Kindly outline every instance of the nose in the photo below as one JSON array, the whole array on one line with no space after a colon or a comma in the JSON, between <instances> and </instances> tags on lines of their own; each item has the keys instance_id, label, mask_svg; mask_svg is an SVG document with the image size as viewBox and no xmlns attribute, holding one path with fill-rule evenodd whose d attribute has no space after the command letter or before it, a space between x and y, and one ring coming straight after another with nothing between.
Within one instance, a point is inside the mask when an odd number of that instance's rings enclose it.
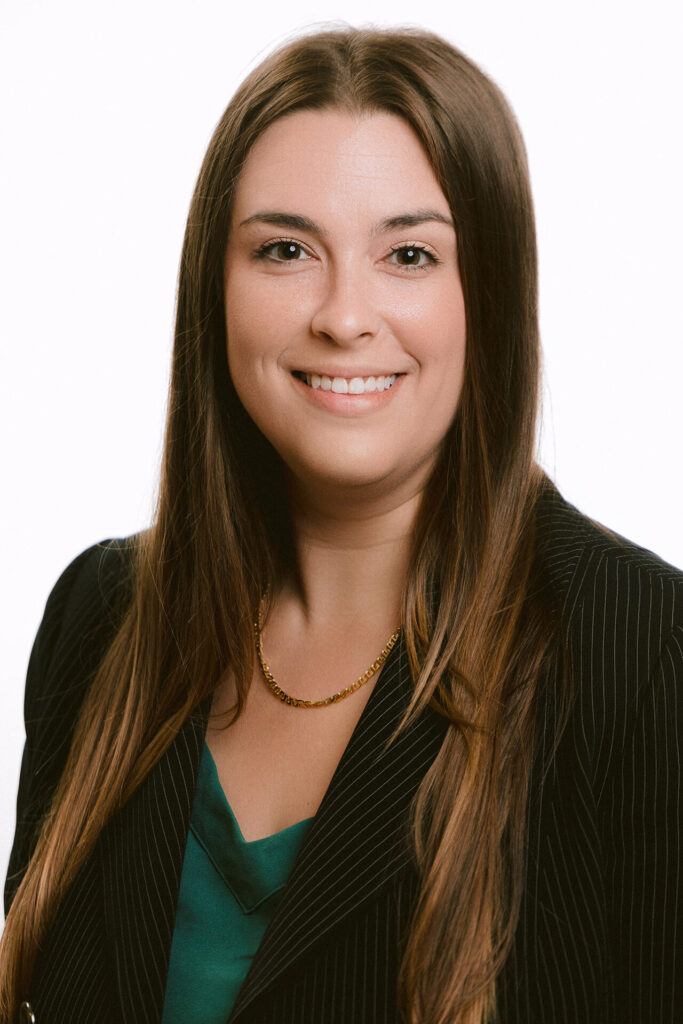
<instances>
[{"instance_id":1,"label":"nose","mask_svg":"<svg viewBox=\"0 0 683 1024\"><path fill-rule=\"evenodd\" d=\"M371 284L359 266L351 267L346 264L330 270L326 276L324 290L311 321L311 330L318 337L344 347L354 347L365 344L378 334L381 324L381 317L372 290Z\"/></svg>"}]
</instances>

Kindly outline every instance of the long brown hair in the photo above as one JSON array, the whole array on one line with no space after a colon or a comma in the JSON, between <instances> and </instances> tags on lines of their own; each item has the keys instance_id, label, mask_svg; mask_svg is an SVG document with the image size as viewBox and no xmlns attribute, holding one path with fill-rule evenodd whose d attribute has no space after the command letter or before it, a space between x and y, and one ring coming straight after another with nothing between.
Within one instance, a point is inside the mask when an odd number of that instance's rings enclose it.
<instances>
[{"instance_id":1,"label":"long brown hair","mask_svg":"<svg viewBox=\"0 0 683 1024\"><path fill-rule=\"evenodd\" d=\"M456 229L467 322L466 370L461 400L415 525L412 561L405 592L405 636L415 687L402 729L429 703L452 723L413 804L413 838L421 888L405 945L399 980L399 1003L407 1024L481 1024L495 1018L495 981L513 940L521 898L527 794L537 684L552 634L544 604L537 596L538 551L533 518L542 476L534 461L539 365L535 231L525 152L516 122L501 92L471 61L441 38L425 31L344 28L302 36L280 48L252 72L237 91L214 133L199 176L188 219L180 268L174 355L161 484L155 523L134 544L131 601L82 708L62 778L6 923L1 949L0 1008L5 1016L27 992L37 951L61 900L104 826L147 776L199 703L211 693L229 665L237 681L236 716L242 712L253 669L253 615L265 585L274 582L290 556L284 476L278 457L247 416L232 387L226 357L223 262L235 183L252 144L278 117L302 108L338 108L355 113L386 111L404 118L418 134L451 208Z\"/></svg>"}]
</instances>

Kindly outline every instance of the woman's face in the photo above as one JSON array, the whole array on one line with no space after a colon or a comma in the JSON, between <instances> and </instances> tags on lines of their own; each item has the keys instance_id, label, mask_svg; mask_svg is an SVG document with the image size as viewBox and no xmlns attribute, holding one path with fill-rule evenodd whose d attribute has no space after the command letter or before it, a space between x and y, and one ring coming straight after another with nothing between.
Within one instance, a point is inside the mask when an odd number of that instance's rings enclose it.
<instances>
[{"instance_id":1,"label":"woman's face","mask_svg":"<svg viewBox=\"0 0 683 1024\"><path fill-rule=\"evenodd\" d=\"M295 112L275 122L252 147L237 185L225 262L225 302L229 369L238 395L252 419L282 457L296 481L321 488L371 488L361 493L420 491L431 470L440 444L454 416L462 385L465 349L465 313L450 209L422 147L410 126L397 116L380 112L361 118L336 110Z\"/></svg>"}]
</instances>

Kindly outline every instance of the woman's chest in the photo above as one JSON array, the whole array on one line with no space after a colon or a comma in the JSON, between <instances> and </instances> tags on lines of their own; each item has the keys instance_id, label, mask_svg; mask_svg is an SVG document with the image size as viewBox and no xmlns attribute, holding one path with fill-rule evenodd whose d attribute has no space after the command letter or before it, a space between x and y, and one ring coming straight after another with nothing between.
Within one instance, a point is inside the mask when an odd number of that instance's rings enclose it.
<instances>
[{"instance_id":1,"label":"woman's chest","mask_svg":"<svg viewBox=\"0 0 683 1024\"><path fill-rule=\"evenodd\" d=\"M255 676L242 714L232 726L221 728L222 719L210 718L206 739L217 767L220 782L245 840L252 841L274 833L315 815L373 689L374 680L337 704L314 708L303 708L286 705L274 695L261 678ZM212 711L222 711L230 703L232 692L228 684L216 693Z\"/></svg>"}]
</instances>

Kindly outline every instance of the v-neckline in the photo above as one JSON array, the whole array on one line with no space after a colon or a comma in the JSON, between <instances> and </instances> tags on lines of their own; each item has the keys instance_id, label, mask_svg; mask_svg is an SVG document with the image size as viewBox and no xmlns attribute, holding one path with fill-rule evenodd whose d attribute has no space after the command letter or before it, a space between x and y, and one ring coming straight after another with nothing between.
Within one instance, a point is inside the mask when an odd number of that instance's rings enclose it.
<instances>
[{"instance_id":1,"label":"v-neckline","mask_svg":"<svg viewBox=\"0 0 683 1024\"><path fill-rule=\"evenodd\" d=\"M314 818L307 818L268 836L251 841L245 839L219 780L217 768L209 747L205 741L202 754L190 826L193 834L234 896L244 913L250 913L285 885L298 851Z\"/></svg>"}]
</instances>

